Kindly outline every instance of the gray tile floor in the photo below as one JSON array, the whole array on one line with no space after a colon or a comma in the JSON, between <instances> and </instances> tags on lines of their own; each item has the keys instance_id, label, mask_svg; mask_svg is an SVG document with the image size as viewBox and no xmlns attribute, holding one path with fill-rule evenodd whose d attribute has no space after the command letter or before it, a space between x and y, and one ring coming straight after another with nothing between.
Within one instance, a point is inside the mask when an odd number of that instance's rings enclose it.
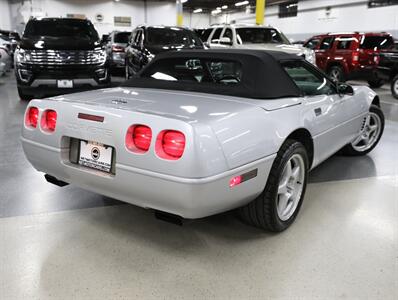
<instances>
[{"instance_id":1,"label":"gray tile floor","mask_svg":"<svg viewBox=\"0 0 398 300\"><path fill-rule=\"evenodd\" d=\"M366 157L354 158L334 156L313 171L303 208L295 224L287 231L278 235L268 234L242 224L229 213L189 222L182 227L175 226L155 220L151 212L71 186L59 188L46 183L42 175L33 170L24 157L19 141L20 127L23 113L27 103L19 101L13 76L10 74L0 80L0 299L159 299L232 299L297 298L398 299L398 162L397 158L398 138L398 101L391 97L387 86L378 90L387 119L385 133L378 147Z\"/></svg>"}]
</instances>

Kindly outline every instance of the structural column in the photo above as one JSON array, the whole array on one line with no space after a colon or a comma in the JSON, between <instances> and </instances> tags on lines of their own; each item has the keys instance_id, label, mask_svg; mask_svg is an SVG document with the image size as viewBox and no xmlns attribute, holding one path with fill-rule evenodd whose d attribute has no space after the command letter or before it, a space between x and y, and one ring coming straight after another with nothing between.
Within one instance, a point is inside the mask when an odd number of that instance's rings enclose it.
<instances>
[{"instance_id":1,"label":"structural column","mask_svg":"<svg viewBox=\"0 0 398 300\"><path fill-rule=\"evenodd\" d=\"M176 0L177 19L177 26L182 26L183 24L183 7L182 0Z\"/></svg>"},{"instance_id":2,"label":"structural column","mask_svg":"<svg viewBox=\"0 0 398 300\"><path fill-rule=\"evenodd\" d=\"M265 10L266 0L256 0L256 24L258 25L262 25L264 24L264 20Z\"/></svg>"}]
</instances>

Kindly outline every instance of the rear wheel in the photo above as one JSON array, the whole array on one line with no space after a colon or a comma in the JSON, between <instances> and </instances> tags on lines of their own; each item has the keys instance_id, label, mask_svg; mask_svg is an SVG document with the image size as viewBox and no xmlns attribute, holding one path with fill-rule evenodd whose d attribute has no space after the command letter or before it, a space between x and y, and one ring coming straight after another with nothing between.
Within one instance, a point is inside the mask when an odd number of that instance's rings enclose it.
<instances>
[{"instance_id":1,"label":"rear wheel","mask_svg":"<svg viewBox=\"0 0 398 300\"><path fill-rule=\"evenodd\" d=\"M397 99L398 99L398 75L396 75L393 79L391 83L391 91L393 96Z\"/></svg>"},{"instance_id":2,"label":"rear wheel","mask_svg":"<svg viewBox=\"0 0 398 300\"><path fill-rule=\"evenodd\" d=\"M371 88L381 88L379 87L383 86L384 82L382 79L375 79L373 80L369 80L368 83Z\"/></svg>"},{"instance_id":3,"label":"rear wheel","mask_svg":"<svg viewBox=\"0 0 398 300\"><path fill-rule=\"evenodd\" d=\"M345 78L343 69L339 66L333 66L329 69L328 73L329 77L335 82L345 82Z\"/></svg>"},{"instance_id":4,"label":"rear wheel","mask_svg":"<svg viewBox=\"0 0 398 300\"><path fill-rule=\"evenodd\" d=\"M279 232L285 230L292 224L298 213L305 194L309 166L307 153L305 148L301 143L294 140L287 140L278 152L272 167L264 190L260 196L244 207L240 208L239 212L242 219L251 225L275 232Z\"/></svg>"},{"instance_id":5,"label":"rear wheel","mask_svg":"<svg viewBox=\"0 0 398 300\"><path fill-rule=\"evenodd\" d=\"M351 156L360 156L365 155L374 149L378 143L383 133L384 129L384 115L380 108L373 104L370 108L369 112L364 119L362 127L360 132L357 138L351 143L346 146L343 150L343 154Z\"/></svg>"}]
</instances>

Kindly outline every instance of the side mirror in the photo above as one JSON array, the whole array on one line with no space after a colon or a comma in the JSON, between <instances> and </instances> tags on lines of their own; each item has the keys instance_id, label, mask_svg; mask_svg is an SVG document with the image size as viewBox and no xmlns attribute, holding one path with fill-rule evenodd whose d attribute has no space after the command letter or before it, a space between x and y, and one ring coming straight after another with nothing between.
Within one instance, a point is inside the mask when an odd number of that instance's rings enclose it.
<instances>
[{"instance_id":1,"label":"side mirror","mask_svg":"<svg viewBox=\"0 0 398 300\"><path fill-rule=\"evenodd\" d=\"M219 42L221 45L225 45L232 46L232 40L228 37L222 37L219 41Z\"/></svg>"},{"instance_id":2,"label":"side mirror","mask_svg":"<svg viewBox=\"0 0 398 300\"><path fill-rule=\"evenodd\" d=\"M341 95L354 95L354 90L352 86L345 83L338 83L337 86L338 93Z\"/></svg>"}]
</instances>

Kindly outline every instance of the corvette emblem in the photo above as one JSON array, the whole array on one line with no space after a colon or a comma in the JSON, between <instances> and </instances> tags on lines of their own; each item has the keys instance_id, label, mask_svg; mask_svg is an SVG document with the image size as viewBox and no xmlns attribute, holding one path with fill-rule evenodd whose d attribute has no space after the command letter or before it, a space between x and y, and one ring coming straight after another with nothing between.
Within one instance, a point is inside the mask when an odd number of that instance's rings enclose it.
<instances>
[{"instance_id":1,"label":"corvette emblem","mask_svg":"<svg viewBox=\"0 0 398 300\"><path fill-rule=\"evenodd\" d=\"M111 103L114 104L125 104L128 102L126 100L120 99L114 99L116 100L112 100Z\"/></svg>"},{"instance_id":2,"label":"corvette emblem","mask_svg":"<svg viewBox=\"0 0 398 300\"><path fill-rule=\"evenodd\" d=\"M91 155L94 160L98 160L100 157L100 151L97 147L93 147L91 151Z\"/></svg>"}]
</instances>

